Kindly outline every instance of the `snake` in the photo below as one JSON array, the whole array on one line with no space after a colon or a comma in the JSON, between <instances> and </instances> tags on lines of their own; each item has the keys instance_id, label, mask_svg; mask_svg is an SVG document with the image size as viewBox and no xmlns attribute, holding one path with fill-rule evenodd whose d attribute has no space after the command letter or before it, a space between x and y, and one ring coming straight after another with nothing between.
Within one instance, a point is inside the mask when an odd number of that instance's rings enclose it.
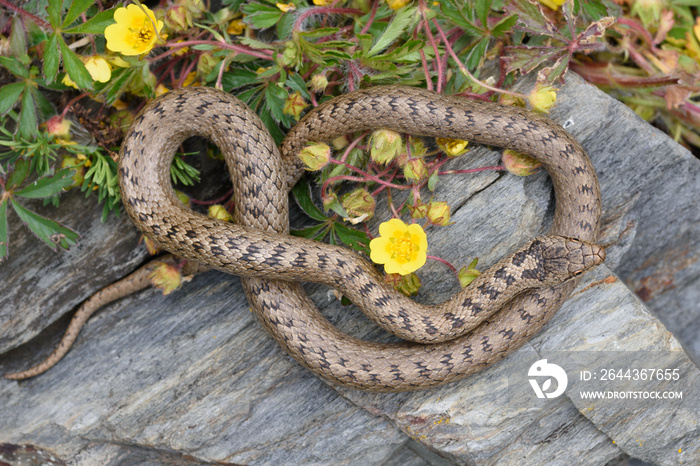
<instances>
[{"instance_id":1,"label":"snake","mask_svg":"<svg viewBox=\"0 0 700 466\"><path fill-rule=\"evenodd\" d=\"M276 341L301 364L332 384L363 390L389 392L426 389L462 379L496 363L537 334L572 293L582 273L605 261L605 248L596 244L601 216L600 188L593 165L581 145L554 121L524 109L406 86L375 86L327 100L306 114L289 132L278 148L258 115L234 96L206 86L171 91L147 105L136 117L121 146L118 173L124 208L135 225L150 239L177 256L241 277L243 289L257 318ZM537 158L551 178L556 200L554 217L548 234L534 239L481 274L476 281L439 305L421 305L385 284L375 265L360 255L345 248L289 235L289 192L306 170L297 154L309 144L378 128L425 137L453 138L517 151ZM222 151L234 186L234 222L223 222L192 211L177 199L170 178L170 166L179 144L191 136L205 136ZM338 290L382 327L406 341L394 343L367 342L341 332L324 317L302 287L302 282L322 283Z\"/></svg>"}]
</instances>

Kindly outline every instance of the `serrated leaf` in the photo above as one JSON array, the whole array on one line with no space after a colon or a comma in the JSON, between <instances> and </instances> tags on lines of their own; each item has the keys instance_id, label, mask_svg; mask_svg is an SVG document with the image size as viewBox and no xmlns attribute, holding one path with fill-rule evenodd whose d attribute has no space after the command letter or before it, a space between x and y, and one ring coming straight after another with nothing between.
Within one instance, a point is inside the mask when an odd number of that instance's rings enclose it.
<instances>
[{"instance_id":1,"label":"serrated leaf","mask_svg":"<svg viewBox=\"0 0 700 466\"><path fill-rule=\"evenodd\" d=\"M38 198L47 198L58 194L75 182L71 177L75 174L75 170L69 169L63 169L51 177L42 178L35 181L21 190L14 193L18 196L35 199Z\"/></svg>"},{"instance_id":2,"label":"serrated leaf","mask_svg":"<svg viewBox=\"0 0 700 466\"><path fill-rule=\"evenodd\" d=\"M415 18L416 8L414 7L406 7L398 12L381 36L367 54L370 57L379 53L390 45L402 34Z\"/></svg>"},{"instance_id":3,"label":"serrated leaf","mask_svg":"<svg viewBox=\"0 0 700 466\"><path fill-rule=\"evenodd\" d=\"M51 34L44 51L44 75L48 83L53 82L55 79L59 68L60 58L58 42L60 33Z\"/></svg>"},{"instance_id":4,"label":"serrated leaf","mask_svg":"<svg viewBox=\"0 0 700 466\"><path fill-rule=\"evenodd\" d=\"M339 223L334 223L334 230L340 240L345 244L357 251L365 253L369 253L369 238L365 232L356 230Z\"/></svg>"},{"instance_id":5,"label":"serrated leaf","mask_svg":"<svg viewBox=\"0 0 700 466\"><path fill-rule=\"evenodd\" d=\"M285 83L290 89L300 92L303 98L307 100L311 100L311 97L306 86L306 84L302 77L298 73L294 73L288 77Z\"/></svg>"},{"instance_id":6,"label":"serrated leaf","mask_svg":"<svg viewBox=\"0 0 700 466\"><path fill-rule=\"evenodd\" d=\"M473 70L478 68L485 54L489 41L489 37L483 37L470 52L466 64L467 68Z\"/></svg>"},{"instance_id":7,"label":"serrated leaf","mask_svg":"<svg viewBox=\"0 0 700 466\"><path fill-rule=\"evenodd\" d=\"M513 15L502 18L491 30L492 36L497 38L502 36L511 31L515 24L517 23L518 17Z\"/></svg>"},{"instance_id":8,"label":"serrated leaf","mask_svg":"<svg viewBox=\"0 0 700 466\"><path fill-rule=\"evenodd\" d=\"M8 221L7 220L7 206L10 200L6 198L0 201L0 264L8 256L9 246Z\"/></svg>"},{"instance_id":9,"label":"serrated leaf","mask_svg":"<svg viewBox=\"0 0 700 466\"><path fill-rule=\"evenodd\" d=\"M12 57L6 57L0 56L0 65L4 67L12 73L20 77L25 78L29 78L29 72L19 61Z\"/></svg>"},{"instance_id":10,"label":"serrated leaf","mask_svg":"<svg viewBox=\"0 0 700 466\"><path fill-rule=\"evenodd\" d=\"M22 95L21 102L21 111L18 126L18 134L25 139L30 140L37 134L38 126L35 101L30 90L26 87Z\"/></svg>"},{"instance_id":11,"label":"serrated leaf","mask_svg":"<svg viewBox=\"0 0 700 466\"><path fill-rule=\"evenodd\" d=\"M12 204L15 211L22 221L34 234L51 248L56 251L57 246L67 249L76 242L79 237L77 233L63 226L52 220L43 217L33 212L14 202Z\"/></svg>"},{"instance_id":12,"label":"serrated leaf","mask_svg":"<svg viewBox=\"0 0 700 466\"><path fill-rule=\"evenodd\" d=\"M6 189L11 190L21 185L24 180L25 180L29 173L31 164L30 161L24 158L20 158L15 162L13 171L8 178L6 184Z\"/></svg>"},{"instance_id":13,"label":"serrated leaf","mask_svg":"<svg viewBox=\"0 0 700 466\"><path fill-rule=\"evenodd\" d=\"M16 83L11 83L4 86L0 89L0 115L3 115L13 108L14 105L20 96L25 86L23 82L14 82Z\"/></svg>"},{"instance_id":14,"label":"serrated leaf","mask_svg":"<svg viewBox=\"0 0 700 466\"><path fill-rule=\"evenodd\" d=\"M71 51L62 39L59 43L65 69L71 79L81 89L93 89L93 83L92 78L82 61L78 57L72 50Z\"/></svg>"},{"instance_id":15,"label":"serrated leaf","mask_svg":"<svg viewBox=\"0 0 700 466\"><path fill-rule=\"evenodd\" d=\"M313 202L311 195L311 188L307 182L301 181L294 186L292 193L297 203L304 213L313 219L324 223L328 218Z\"/></svg>"},{"instance_id":16,"label":"serrated leaf","mask_svg":"<svg viewBox=\"0 0 700 466\"><path fill-rule=\"evenodd\" d=\"M275 6L267 5L255 2L256 3L249 3L240 7L245 16L244 21L252 26L256 29L265 29L276 25L280 20L284 13L280 9Z\"/></svg>"},{"instance_id":17,"label":"serrated leaf","mask_svg":"<svg viewBox=\"0 0 700 466\"><path fill-rule=\"evenodd\" d=\"M319 241L323 239L327 233L328 224L324 223L305 228L296 230L290 230L290 234L294 236L312 239L319 240Z\"/></svg>"},{"instance_id":18,"label":"serrated leaf","mask_svg":"<svg viewBox=\"0 0 700 466\"><path fill-rule=\"evenodd\" d=\"M265 94L265 104L277 122L286 122L287 119L283 112L283 108L288 95L287 91L275 84L272 84L267 86Z\"/></svg>"},{"instance_id":19,"label":"serrated leaf","mask_svg":"<svg viewBox=\"0 0 700 466\"><path fill-rule=\"evenodd\" d=\"M487 27L488 16L491 10L491 6L492 0L476 0L475 5L477 16L481 22L484 27Z\"/></svg>"},{"instance_id":20,"label":"serrated leaf","mask_svg":"<svg viewBox=\"0 0 700 466\"><path fill-rule=\"evenodd\" d=\"M266 106L262 106L259 110L258 114L261 120L265 125L273 139L277 145L281 144L282 140L284 139L285 135L280 129L270 111Z\"/></svg>"},{"instance_id":21,"label":"serrated leaf","mask_svg":"<svg viewBox=\"0 0 700 466\"><path fill-rule=\"evenodd\" d=\"M113 17L116 10L116 8L97 13L94 17L79 25L62 31L67 34L103 34L106 27L114 23Z\"/></svg>"},{"instance_id":22,"label":"serrated leaf","mask_svg":"<svg viewBox=\"0 0 700 466\"><path fill-rule=\"evenodd\" d=\"M27 39L23 22L19 15L12 18L11 33L9 38L10 52L10 56L22 56L27 54Z\"/></svg>"},{"instance_id":23,"label":"serrated leaf","mask_svg":"<svg viewBox=\"0 0 700 466\"><path fill-rule=\"evenodd\" d=\"M47 8L49 22L54 30L58 29L60 24L60 14L63 2L63 0L49 0Z\"/></svg>"},{"instance_id":24,"label":"serrated leaf","mask_svg":"<svg viewBox=\"0 0 700 466\"><path fill-rule=\"evenodd\" d=\"M225 72L222 76L222 85L225 91L229 92L233 89L257 82L258 75L256 72L242 68L240 68Z\"/></svg>"},{"instance_id":25,"label":"serrated leaf","mask_svg":"<svg viewBox=\"0 0 700 466\"><path fill-rule=\"evenodd\" d=\"M82 13L86 11L89 6L95 2L88 0L72 0L68 11L61 26L63 28L67 27L75 21Z\"/></svg>"},{"instance_id":26,"label":"serrated leaf","mask_svg":"<svg viewBox=\"0 0 700 466\"><path fill-rule=\"evenodd\" d=\"M528 73L550 59L553 59L562 53L560 49L555 49L548 47L540 47L518 46L516 47L508 47L509 54L506 59L507 67L506 69L508 73L519 70L525 74Z\"/></svg>"},{"instance_id":27,"label":"serrated leaf","mask_svg":"<svg viewBox=\"0 0 700 466\"><path fill-rule=\"evenodd\" d=\"M443 16L450 20L470 35L475 36L482 36L484 31L471 23L472 18L468 17L461 9L467 7L471 3L464 2L456 5L451 2L447 1L445 2L441 2L441 12Z\"/></svg>"}]
</instances>

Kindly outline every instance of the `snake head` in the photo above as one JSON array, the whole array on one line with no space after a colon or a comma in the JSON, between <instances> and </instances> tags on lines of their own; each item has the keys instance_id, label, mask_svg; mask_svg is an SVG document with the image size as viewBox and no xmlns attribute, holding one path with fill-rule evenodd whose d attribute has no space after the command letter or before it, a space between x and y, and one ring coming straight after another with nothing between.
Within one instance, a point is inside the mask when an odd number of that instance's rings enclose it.
<instances>
[{"instance_id":1,"label":"snake head","mask_svg":"<svg viewBox=\"0 0 700 466\"><path fill-rule=\"evenodd\" d=\"M531 247L536 247L541 255L543 268L550 274L561 281L577 276L604 262L606 254L604 248L597 244L570 237L555 235L551 235L534 239Z\"/></svg>"}]
</instances>

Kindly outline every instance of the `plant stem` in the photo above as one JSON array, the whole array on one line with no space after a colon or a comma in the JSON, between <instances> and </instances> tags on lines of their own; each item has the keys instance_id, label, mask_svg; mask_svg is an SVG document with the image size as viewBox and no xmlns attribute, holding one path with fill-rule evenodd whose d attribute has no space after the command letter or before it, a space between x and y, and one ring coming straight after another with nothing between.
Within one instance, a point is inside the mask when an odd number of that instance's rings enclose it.
<instances>
[{"instance_id":1,"label":"plant stem","mask_svg":"<svg viewBox=\"0 0 700 466\"><path fill-rule=\"evenodd\" d=\"M13 4L6 0L0 0L0 4L20 14L29 18L33 21L40 27L47 29L52 29L52 27L49 23L29 12Z\"/></svg>"}]
</instances>

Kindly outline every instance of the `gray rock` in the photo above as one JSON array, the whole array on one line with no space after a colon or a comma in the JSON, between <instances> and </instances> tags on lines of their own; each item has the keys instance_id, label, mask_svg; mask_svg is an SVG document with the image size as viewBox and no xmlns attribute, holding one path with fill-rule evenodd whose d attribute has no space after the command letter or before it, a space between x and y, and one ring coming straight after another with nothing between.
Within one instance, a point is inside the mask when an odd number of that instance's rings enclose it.
<instances>
[{"instance_id":1,"label":"gray rock","mask_svg":"<svg viewBox=\"0 0 700 466\"><path fill-rule=\"evenodd\" d=\"M700 464L700 454L693 446L698 436L698 371L676 338L698 354L693 338L698 330L697 288L700 227L697 210L687 208L698 196L700 165L689 153L616 102L571 74L552 115L585 145L599 173L604 205L604 244L608 245L608 262L590 274L541 334L501 363L469 379L434 390L405 394L371 394L328 386L284 354L252 318L237 279L214 271L201 275L169 297L149 289L105 308L89 323L66 358L46 374L25 382L0 381L3 415L0 419L0 442L36 444L75 464L199 464L210 462L257 464L567 464L603 464L627 455L656 464ZM11 262L0 267L3 289L20 296L28 289L54 290L35 297L1 302L0 351L7 351L39 333L99 287L127 273L144 255L133 251L138 234L122 219L109 224L109 232L126 245L120 249L105 248L99 223L81 230L82 246L68 254L49 254L27 235L13 244ZM554 209L548 178L542 173L524 179L489 171L473 176L444 176L436 196L452 204L455 226L430 229L431 252L462 266L478 255L483 269L548 227ZM591 381L576 380L580 370L631 369L678 369L679 379L645 385L621 378L608 388L627 392L644 390L683 391L682 400L582 400L579 390L604 390ZM391 339L355 309L340 307L324 288L312 284L306 287L331 321L350 334L375 339ZM526 375L532 363L545 358L568 369L570 387L562 398L538 400ZM43 335L0 358L0 373L28 367L50 352L53 341ZM431 263L420 272L425 284L420 300L441 301L457 288L456 280L439 263ZM499 155L482 148L452 162L452 167L496 165ZM66 284L87 286L95 278L100 284L54 297ZM677 332L675 338L646 308ZM64 208L76 205L64 199ZM39 270L44 280L36 285Z\"/></svg>"}]
</instances>

